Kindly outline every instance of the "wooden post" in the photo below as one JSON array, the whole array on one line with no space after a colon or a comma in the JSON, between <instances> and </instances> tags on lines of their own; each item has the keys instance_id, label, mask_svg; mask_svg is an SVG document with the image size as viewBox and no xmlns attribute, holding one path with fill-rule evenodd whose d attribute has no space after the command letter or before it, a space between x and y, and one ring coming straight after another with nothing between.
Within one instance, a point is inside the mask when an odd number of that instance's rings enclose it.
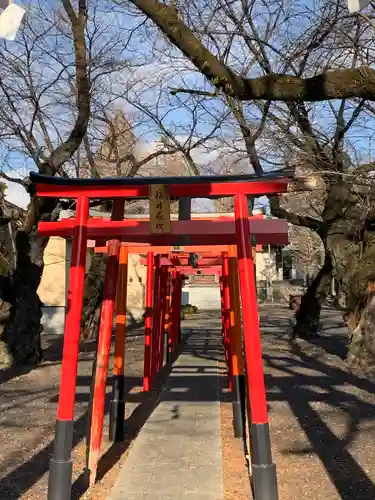
<instances>
[{"instance_id":1,"label":"wooden post","mask_svg":"<svg viewBox=\"0 0 375 500\"><path fill-rule=\"evenodd\" d=\"M224 278L222 273L219 278L220 288L221 310L222 333L222 341L224 349L226 364L228 367L228 357L227 342L226 338L227 334L226 329L225 315L224 306Z\"/></svg>"},{"instance_id":2,"label":"wooden post","mask_svg":"<svg viewBox=\"0 0 375 500\"><path fill-rule=\"evenodd\" d=\"M151 346L152 324L152 316L153 294L153 278L154 274L153 270L154 264L154 256L152 252L148 252L147 257L147 269L145 314L145 336L144 340L145 344L144 357L144 369L143 390L146 392L150 390L151 384Z\"/></svg>"},{"instance_id":3,"label":"wooden post","mask_svg":"<svg viewBox=\"0 0 375 500\"><path fill-rule=\"evenodd\" d=\"M224 338L224 342L227 360L227 366L229 383L229 387L231 391L233 390L232 369L232 360L230 342L230 333L229 324L230 318L230 306L231 308L230 299L229 276L229 271L228 252L222 252L222 273L223 295L223 316Z\"/></svg>"},{"instance_id":4,"label":"wooden post","mask_svg":"<svg viewBox=\"0 0 375 500\"><path fill-rule=\"evenodd\" d=\"M238 192L235 196L235 222L237 242L240 285L244 331L245 360L247 385L248 389L247 393L251 411L251 419L250 430L252 475L254 494L254 500L278 500L276 465L272 461L272 456L265 387L257 301L254 267L252 255L247 196Z\"/></svg>"},{"instance_id":5,"label":"wooden post","mask_svg":"<svg viewBox=\"0 0 375 500\"><path fill-rule=\"evenodd\" d=\"M235 437L240 438L245 438L246 405L245 398L245 387L242 346L241 321L241 310L239 286L237 252L236 246L233 245L228 247L229 267L230 307L229 328L229 336L230 340L232 365L232 378L233 382L232 389L233 424Z\"/></svg>"},{"instance_id":6,"label":"wooden post","mask_svg":"<svg viewBox=\"0 0 375 500\"><path fill-rule=\"evenodd\" d=\"M116 289L118 269L118 261L120 246L120 240L110 240L108 247L108 258L104 283L98 345L93 402L93 407L90 437L90 448L89 453L88 466L90 473L90 486L95 483L98 463L102 438L105 404L106 382L109 362L114 310L115 310Z\"/></svg>"},{"instance_id":7,"label":"wooden post","mask_svg":"<svg viewBox=\"0 0 375 500\"><path fill-rule=\"evenodd\" d=\"M94 379L94 387L93 392L89 450L88 455L88 468L90 472L90 485L95 484L98 463L102 438L105 407L106 383L108 370L115 304L119 266L119 258L121 243L120 239L113 239L108 241L108 257L103 288L103 296L100 321L98 345ZM111 219L114 221L122 220L124 215L124 198L114 199Z\"/></svg>"},{"instance_id":8,"label":"wooden post","mask_svg":"<svg viewBox=\"0 0 375 500\"><path fill-rule=\"evenodd\" d=\"M165 331L165 319L167 307L167 300L168 272L168 268L165 266L163 266L161 272L161 289L160 312L159 340L158 345L158 355L157 370L159 373L163 366L164 362L164 353Z\"/></svg>"},{"instance_id":9,"label":"wooden post","mask_svg":"<svg viewBox=\"0 0 375 500\"><path fill-rule=\"evenodd\" d=\"M177 292L176 290L177 295L176 314L177 322L176 327L177 325L176 332L176 344L180 346L182 340L181 335L182 334L181 329L181 316L182 294L182 285L183 279L180 273L177 273Z\"/></svg>"},{"instance_id":10,"label":"wooden post","mask_svg":"<svg viewBox=\"0 0 375 500\"><path fill-rule=\"evenodd\" d=\"M126 332L127 283L128 277L128 248L125 246L120 246L119 265L116 304L116 322L113 376L112 399L110 403L109 424L109 440L115 442L124 441L125 398L124 399L125 384L124 376L125 358Z\"/></svg>"},{"instance_id":11,"label":"wooden post","mask_svg":"<svg viewBox=\"0 0 375 500\"><path fill-rule=\"evenodd\" d=\"M160 277L161 270L160 263L160 255L155 255L155 269L154 292L154 298L153 302L154 306L153 314L152 329L152 337L151 344L152 342L151 357L151 383L153 383L157 372L158 346L159 335L160 325L160 286L161 282Z\"/></svg>"},{"instance_id":12,"label":"wooden post","mask_svg":"<svg viewBox=\"0 0 375 500\"><path fill-rule=\"evenodd\" d=\"M72 471L72 463L71 456L73 437L74 410L78 361L80 336L80 325L82 313L87 245L87 223L89 212L89 200L85 197L79 197L77 201L76 217L74 223L73 243L68 292L68 306L64 331L64 341L61 372L59 397L53 454L50 463L50 470L48 488L48 500L67 500L71 498Z\"/></svg>"},{"instance_id":13,"label":"wooden post","mask_svg":"<svg viewBox=\"0 0 375 500\"><path fill-rule=\"evenodd\" d=\"M171 299L169 317L170 318L169 331L168 346L169 356L172 354L175 348L175 342L176 334L175 336L176 329L176 325L177 321L176 314L177 309L176 306L176 295L177 287L176 276L177 272L175 268L173 268L171 274Z\"/></svg>"},{"instance_id":14,"label":"wooden post","mask_svg":"<svg viewBox=\"0 0 375 500\"><path fill-rule=\"evenodd\" d=\"M171 280L171 270L167 267L167 277L166 294L165 317L165 325L164 332L165 330L164 347L164 358L166 363L170 362L169 361L169 342L170 338L171 316L171 291L172 287Z\"/></svg>"}]
</instances>

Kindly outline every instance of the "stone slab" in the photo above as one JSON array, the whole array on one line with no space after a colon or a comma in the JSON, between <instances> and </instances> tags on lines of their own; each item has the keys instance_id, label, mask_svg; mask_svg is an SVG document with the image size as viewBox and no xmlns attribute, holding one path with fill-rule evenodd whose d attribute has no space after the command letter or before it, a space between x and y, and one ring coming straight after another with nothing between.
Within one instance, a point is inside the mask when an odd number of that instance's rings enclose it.
<instances>
[{"instance_id":1,"label":"stone slab","mask_svg":"<svg viewBox=\"0 0 375 500\"><path fill-rule=\"evenodd\" d=\"M219 330L208 330L206 324L201 330L197 324L197 329L188 333L183 352L175 363L161 396L159 404L137 437L121 470L116 484L106 500L223 500L222 457L220 419L220 389L218 367L221 343Z\"/></svg>"}]
</instances>

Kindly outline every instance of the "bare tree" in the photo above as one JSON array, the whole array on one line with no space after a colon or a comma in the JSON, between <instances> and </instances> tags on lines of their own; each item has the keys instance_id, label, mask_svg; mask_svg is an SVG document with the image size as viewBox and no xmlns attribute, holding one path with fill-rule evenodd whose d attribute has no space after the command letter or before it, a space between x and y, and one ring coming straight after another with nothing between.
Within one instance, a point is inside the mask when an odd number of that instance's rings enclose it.
<instances>
[{"instance_id":1,"label":"bare tree","mask_svg":"<svg viewBox=\"0 0 375 500\"><path fill-rule=\"evenodd\" d=\"M64 175L63 165L74 155L86 131L90 112L90 86L85 35L87 20L87 7L85 1L80 0L76 10L68 0L62 0L62 9L67 20L64 26L70 33L70 47L77 91L75 107L70 124L53 143L46 134L44 116L40 103L47 98L46 94L56 82L57 74L49 74L45 81L42 77L43 62L39 57L42 51L47 54L47 37L41 38L41 34L50 34L49 44L54 39L52 31L54 26L59 29L57 23L44 27L39 24L41 18L35 19L33 26L30 20L22 35L22 41L11 49L7 44L3 44L0 56L2 68L0 83L1 108L0 117L2 139L9 138L8 146L12 151L22 148L33 161L40 173L51 175ZM2 289L3 298L11 304L10 321L5 327L1 340L1 363L5 364L36 363L41 355L39 337L40 331L41 305L37 292L43 269L43 252L48 240L37 236L36 227L39 220L55 220L59 205L53 200L40 200L33 194L21 229L16 234L17 263L12 276L4 281ZM39 69L35 80L29 71L30 64ZM21 94L20 82L23 82L23 89L26 93ZM44 15L49 16L45 9ZM24 185L24 181L17 180Z\"/></svg>"},{"instance_id":2,"label":"bare tree","mask_svg":"<svg viewBox=\"0 0 375 500\"><path fill-rule=\"evenodd\" d=\"M108 118L108 129L107 134L97 152L90 152L90 160L84 161L81 170L83 175L90 176L93 171L97 177L132 175L190 175L192 163L194 165L194 173L199 171L192 158L187 157L185 148L181 151L162 141L159 147L153 152L140 159L136 150L138 144L131 125L122 112L117 112L112 121ZM83 312L81 324L82 338L90 341L97 338L100 321L100 314L104 281L104 276L107 258L105 254L96 254L91 255L91 264L86 276L86 281ZM148 205L147 201L126 202L125 213L148 213ZM111 203L103 205L103 210L111 211ZM173 211L173 202L170 207ZM175 139L172 134L171 140Z\"/></svg>"},{"instance_id":3,"label":"bare tree","mask_svg":"<svg viewBox=\"0 0 375 500\"><path fill-rule=\"evenodd\" d=\"M138 49L144 21L135 19L130 23L124 23L119 10L110 0L90 2L88 10L83 0L76 4L63 0L48 5L40 0L31 5L25 24L16 41L10 44L3 42L0 57L2 68L0 80L0 177L7 182L12 182L29 191L30 187L26 179L29 169L37 169L41 174L69 177L87 176L92 177L146 175L167 172L171 175L196 174L200 171L192 154L219 130L222 114L203 131L199 130L198 106L184 111L191 115L191 120L175 121L169 119L168 102L171 98L168 88L160 89L160 75L151 74L146 78L142 72L152 61L157 52L146 58ZM74 208L74 204L40 201L31 191L32 196L22 229L15 235L17 250L17 266L11 270L6 294L11 303L11 318L4 330L2 363L31 363L41 357L36 343L40 332L41 304L36 294L43 270L43 255L48 239L37 237L36 226L39 220L57 220L62 208ZM176 112L183 107L182 103L173 107ZM153 93L151 101L145 99L147 93Z\"/></svg>"},{"instance_id":4,"label":"bare tree","mask_svg":"<svg viewBox=\"0 0 375 500\"><path fill-rule=\"evenodd\" d=\"M192 85L177 86L171 89L173 95L201 95L210 100L225 101L238 125L249 162L256 172L283 165L318 174L320 191L313 199L305 196L306 205L303 211L295 198L289 205L284 197L271 199L272 213L285 217L292 223L308 227L318 234L325 249L325 261L303 300L297 319L295 335L308 338L317 334L320 310L333 274L346 297L353 330L366 313L367 328L361 327L351 359L358 359L366 350L374 353L373 340L365 332L369 330L369 291L372 287L372 214L371 186L365 186L369 168L364 166L363 144L356 143L355 137L358 132L367 136L367 146L371 141L371 126L364 112L375 96L374 73L371 67L374 61L373 29L362 17L349 16L342 3L323 0L314 5L314 12L309 7L277 2L265 3L252 0L233 2L223 0L198 4L193 0L180 5L162 4L154 0L131 0L132 4L149 18L201 73L206 79ZM263 156L259 154L260 146L267 150ZM366 163L371 162L372 149ZM320 105L316 101L330 101Z\"/></svg>"},{"instance_id":5,"label":"bare tree","mask_svg":"<svg viewBox=\"0 0 375 500\"><path fill-rule=\"evenodd\" d=\"M354 139L359 130L371 142L371 102L374 94L372 32L362 18L348 16L340 1L319 0L314 10L290 3L218 0L204 3L190 0L182 4L163 4L153 0L90 2L89 16L82 17L83 4L79 3L79 14L68 1L61 0L62 9L37 4L28 19L15 50L5 44L1 55L4 69L0 81L0 138L5 166L2 177L25 185L18 172L13 172L15 155L23 154L28 169L31 162L43 173L52 175L100 177L110 175L124 176L234 171L254 171L261 175L263 171L286 166L314 173L319 179L320 191L313 196L278 197L271 200L272 213L285 217L292 223L309 228L318 234L326 251L325 263L311 286L297 318L296 335L307 337L316 333L321 305L333 274L347 296L352 317L360 318L369 301L360 299L368 290L367 280L357 279L357 272L364 273L364 257L369 262L372 204L366 178L373 151L365 159L364 146ZM25 225L29 234L42 212L46 220L58 216L60 206L44 204L41 213L37 200L32 202ZM38 255L38 270L42 271L43 241ZM84 35L84 49L77 41L77 32ZM67 50L74 42L75 52ZM353 273L343 272L347 266Z\"/></svg>"}]
</instances>

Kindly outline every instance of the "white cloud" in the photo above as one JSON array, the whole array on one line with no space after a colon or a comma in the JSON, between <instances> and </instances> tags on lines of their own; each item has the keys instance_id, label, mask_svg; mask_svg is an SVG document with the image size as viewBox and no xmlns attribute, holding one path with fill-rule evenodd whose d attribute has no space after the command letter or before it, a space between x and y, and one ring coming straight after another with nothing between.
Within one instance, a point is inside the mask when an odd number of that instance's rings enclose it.
<instances>
[{"instance_id":1,"label":"white cloud","mask_svg":"<svg viewBox=\"0 0 375 500\"><path fill-rule=\"evenodd\" d=\"M3 181L7 186L7 189L5 195L6 200L22 208L27 208L27 206L30 201L30 197L23 187L17 183L6 181Z\"/></svg>"}]
</instances>

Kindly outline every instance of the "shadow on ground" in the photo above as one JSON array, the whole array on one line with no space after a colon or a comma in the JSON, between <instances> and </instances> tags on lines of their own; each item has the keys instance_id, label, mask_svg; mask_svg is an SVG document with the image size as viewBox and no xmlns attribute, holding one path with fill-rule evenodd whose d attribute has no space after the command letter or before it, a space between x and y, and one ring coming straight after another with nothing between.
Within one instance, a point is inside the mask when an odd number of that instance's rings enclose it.
<instances>
[{"instance_id":1,"label":"shadow on ground","mask_svg":"<svg viewBox=\"0 0 375 500\"><path fill-rule=\"evenodd\" d=\"M54 364L59 365L61 362L64 335L60 335L42 334L42 342L44 358L44 362L38 365L28 365L0 368L0 384L6 383L14 378L27 374L34 370L42 369L46 364L50 365ZM127 327L127 338L128 342L132 342L132 340L142 336L144 332L142 322L135 322ZM96 351L96 342L92 341L81 343L80 350L83 355L88 355Z\"/></svg>"},{"instance_id":2,"label":"shadow on ground","mask_svg":"<svg viewBox=\"0 0 375 500\"><path fill-rule=\"evenodd\" d=\"M361 464L366 460L373 465L375 458L371 454L374 447L375 435L372 424L375 418L375 384L367 378L348 371L344 361L347 337L340 315L332 311L324 312L320 337L313 343L290 344L290 337L293 315L285 308L272 307L268 309L261 307L262 337L268 394L272 414L279 412L274 403L286 403L293 413L293 421L288 422L291 429L296 420L306 436L306 445L281 451L286 457L315 455L324 466L327 475L342 500L373 500L375 496L375 484ZM127 432L125 443L110 447L101 459L99 466L98 479L102 478L122 456L157 404L158 391L145 395L132 389L140 385L140 377L126 377L127 402L138 405L125 423ZM212 366L197 365L175 367L175 373L181 375L168 380L168 390L163 397L176 402L170 419L179 418L179 403L194 400L194 384L202 373L213 391L205 393L204 401L215 401L220 399L220 394L214 388L219 376ZM32 487L48 470L53 445L51 441L27 462L0 479L0 490L2 497L11 500L18 498ZM193 356L200 359L219 360L221 355L220 336L220 321L217 311L190 317L185 324L188 330L210 330L213 338L189 343L186 347ZM87 412L79 417L75 424L74 445L79 445L86 433ZM78 388L77 401L85 405L88 401L88 392L81 389L90 385L90 376L78 377ZM74 483L72 499L82 498L87 486L85 474L81 474ZM371 426L368 437L369 445L358 449L354 448L363 424ZM345 432L336 432L336 416L345 417L346 425ZM331 409L328 418L318 406ZM159 389L168 372L168 367L159 381ZM52 397L49 402L56 404L56 398ZM230 401L230 394L225 393L225 398ZM222 388L227 385L222 381Z\"/></svg>"},{"instance_id":3,"label":"shadow on ground","mask_svg":"<svg viewBox=\"0 0 375 500\"><path fill-rule=\"evenodd\" d=\"M126 402L135 408L125 422L126 435L123 443L114 444L104 453L99 462L97 479L99 482L119 460L126 451L158 403L158 395L171 369L171 365L165 365L155 385L154 390L147 394L138 390L142 383L142 378L134 376L125 377ZM45 476L48 471L53 449L53 441L51 441L22 464L0 478L0 498L6 498L12 500L18 499L36 485L41 479L45 480ZM184 376L170 379L166 399L176 401L175 410L171 418L178 418L179 403L186 401L195 401L194 384L197 375L204 374L208 385L217 386L217 372L210 372L210 368L200 366L179 367L178 371ZM204 359L218 359L221 350L217 348L217 338L202 342L190 342L187 348L194 356ZM76 403L82 408L87 408L89 401L89 390L91 379L89 375L78 375L77 380ZM87 426L88 412L86 411L76 419L74 427L73 450L84 440L87 434ZM46 356L49 366L60 364L62 342L62 338L54 338L52 344L46 348ZM77 500L83 497L88 488L88 479L86 471L81 473L74 481L72 489L72 499ZM28 373L33 367L17 371L13 368L9 369L9 374L3 378L4 385L15 377ZM46 391L44 397L48 397L48 403L55 408L59 396ZM207 393L207 398L215 401L220 399L220 394L213 390ZM96 348L94 343L85 346L84 356L94 352ZM109 408L110 394L106 396L106 416ZM190 336L188 328L183 340L188 343ZM203 317L200 323L209 324L211 320ZM112 386L112 379L108 376L107 385ZM143 352L143 342L139 342L139 347ZM44 365L33 369L42 371ZM8 418L7 427L11 425ZM128 342L132 342L131 337Z\"/></svg>"},{"instance_id":4,"label":"shadow on ground","mask_svg":"<svg viewBox=\"0 0 375 500\"><path fill-rule=\"evenodd\" d=\"M340 314L330 311L324 311L321 335L311 343L302 342L291 344L289 333L291 326L291 315L280 314L278 319L262 316L262 323L264 358L267 372L266 381L269 402L286 402L289 406L309 442L309 446L295 447L291 450L284 450L284 454L306 455L313 454L317 455L323 465L330 480L343 500L370 500L375 498L375 484L360 464L360 460L369 463L374 458L368 456L375 444L375 432L372 424L375 418L375 384L368 379L349 371L344 362L347 342L348 338ZM359 436L361 424L370 424L372 431L369 437L374 442L369 447L356 449L356 441ZM346 423L345 431L341 432L343 418Z\"/></svg>"}]
</instances>

